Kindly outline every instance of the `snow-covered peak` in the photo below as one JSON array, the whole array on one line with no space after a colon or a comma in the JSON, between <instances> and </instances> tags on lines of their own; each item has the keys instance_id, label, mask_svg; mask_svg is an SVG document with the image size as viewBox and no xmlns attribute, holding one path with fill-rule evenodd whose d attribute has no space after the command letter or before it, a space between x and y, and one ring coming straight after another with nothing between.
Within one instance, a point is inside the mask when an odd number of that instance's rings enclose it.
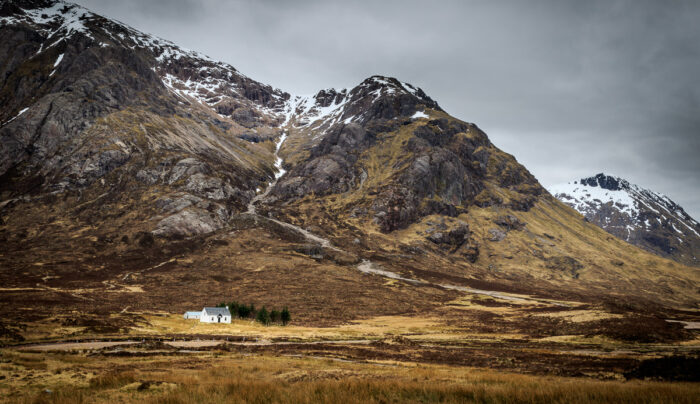
<instances>
[{"instance_id":1,"label":"snow-covered peak","mask_svg":"<svg viewBox=\"0 0 700 404\"><path fill-rule=\"evenodd\" d=\"M677 204L666 196L631 183L619 177L602 174L573 181L565 184L556 185L549 188L550 193L585 216L588 220L598 225L610 233L629 242L667 256L673 256L677 251L686 250L691 251L687 257L680 256L681 262L696 264L698 260L692 246L700 245L700 225Z\"/></svg>"},{"instance_id":2,"label":"snow-covered peak","mask_svg":"<svg viewBox=\"0 0 700 404\"><path fill-rule=\"evenodd\" d=\"M93 39L89 23L99 17L88 10L76 4L62 1L36 1L21 3L25 9L16 4L9 4L9 8L14 11L11 15L0 17L0 25L25 24L29 25L45 36L47 40L38 53L59 43L63 40L79 33Z\"/></svg>"},{"instance_id":3,"label":"snow-covered peak","mask_svg":"<svg viewBox=\"0 0 700 404\"><path fill-rule=\"evenodd\" d=\"M422 104L430 108L440 110L438 104L429 97L419 88L405 82L389 77L375 75L366 79L351 89L343 89L339 90L331 88L322 90L313 95L303 95L291 96L285 107L283 125L292 124L297 128L305 128L318 129L323 127L327 128L335 124L341 123L345 124L356 123L361 124L372 117L373 104L381 100L388 102L395 99L400 99L399 104ZM421 107L419 111L411 110L409 116L420 117L428 117Z\"/></svg>"},{"instance_id":4,"label":"snow-covered peak","mask_svg":"<svg viewBox=\"0 0 700 404\"><path fill-rule=\"evenodd\" d=\"M550 193L556 197L563 200L580 212L586 211L590 204L599 205L609 204L616 207L622 212L631 217L636 216L638 212L637 204L634 197L629 192L630 188L628 182L615 177L600 174L596 176L573 181L565 184L556 185L549 188Z\"/></svg>"},{"instance_id":5,"label":"snow-covered peak","mask_svg":"<svg viewBox=\"0 0 700 404\"><path fill-rule=\"evenodd\" d=\"M611 204L630 216L635 217L640 214L640 210L649 211L660 214L665 211L668 215L697 225L696 221L689 216L681 207L665 195L630 183L622 178L601 173L595 176L585 178L564 184L555 185L549 188L550 193L560 199L566 201L582 213L585 209L585 205L593 204Z\"/></svg>"},{"instance_id":6,"label":"snow-covered peak","mask_svg":"<svg viewBox=\"0 0 700 404\"><path fill-rule=\"evenodd\" d=\"M366 79L351 91L351 95L361 94L365 95L370 94L375 100L382 96L389 96L410 95L430 104L438 105L419 88L395 78L377 75L375 75Z\"/></svg>"},{"instance_id":7,"label":"snow-covered peak","mask_svg":"<svg viewBox=\"0 0 700 404\"><path fill-rule=\"evenodd\" d=\"M231 117L241 105L249 110L254 107L259 112L254 119L259 119L259 115L275 116L279 114L288 96L280 90L258 83L242 74L229 64L215 60L202 53L180 47L170 41L140 31L120 22L97 15L76 4L59 0L28 0L10 4L9 8L3 5L6 17L0 17L0 24L28 25L44 38L34 57L57 46L63 52L65 44L76 39L76 34L80 34L85 47L118 47L130 49L153 58L152 70L160 77L164 85L185 102L196 102L208 107L223 117ZM64 59L62 52L54 68ZM65 54L70 60L71 55Z\"/></svg>"}]
</instances>

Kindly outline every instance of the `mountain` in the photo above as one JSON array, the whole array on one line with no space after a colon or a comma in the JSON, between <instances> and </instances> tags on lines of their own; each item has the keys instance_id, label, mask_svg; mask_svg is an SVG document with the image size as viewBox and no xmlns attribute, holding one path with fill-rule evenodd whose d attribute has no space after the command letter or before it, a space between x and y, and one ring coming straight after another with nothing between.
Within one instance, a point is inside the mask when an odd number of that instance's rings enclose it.
<instances>
[{"instance_id":1,"label":"mountain","mask_svg":"<svg viewBox=\"0 0 700 404\"><path fill-rule=\"evenodd\" d=\"M662 194L634 185L623 179L601 173L595 176L552 187L549 190L553 195L582 214L586 219L619 238L653 253L676 260L687 265L700 266L700 224L687 214L683 208Z\"/></svg>"},{"instance_id":2,"label":"mountain","mask_svg":"<svg viewBox=\"0 0 700 404\"><path fill-rule=\"evenodd\" d=\"M649 254L607 234L546 192L534 176L511 155L497 148L477 125L452 117L420 88L388 76L371 76L349 90L326 89L309 96L293 95L251 79L230 66L93 13L74 4L52 0L2 1L0 8L0 154L0 279L6 291L0 296L0 311L26 320L70 310L111 313L126 309L179 311L232 297L261 305L293 307L300 323L335 324L364 316L422 312L454 300L467 291L489 293L515 292L538 299L566 299L648 313L697 306L699 275L695 269Z\"/></svg>"},{"instance_id":3,"label":"mountain","mask_svg":"<svg viewBox=\"0 0 700 404\"><path fill-rule=\"evenodd\" d=\"M0 120L0 147L3 200L10 201L21 195L40 197L72 191L93 190L101 200L113 196L137 210L142 201L140 191L158 183L162 187L155 202L157 213L166 216L156 227L159 233L187 235L221 228L233 209L243 209L262 181L274 173L270 150L243 140L246 136L273 137L277 116L272 111L282 108L288 95L247 78L232 67L94 14L77 5L56 1L2 2L1 55L3 60ZM191 206L186 212L178 207ZM166 215L175 209L177 215Z\"/></svg>"}]
</instances>

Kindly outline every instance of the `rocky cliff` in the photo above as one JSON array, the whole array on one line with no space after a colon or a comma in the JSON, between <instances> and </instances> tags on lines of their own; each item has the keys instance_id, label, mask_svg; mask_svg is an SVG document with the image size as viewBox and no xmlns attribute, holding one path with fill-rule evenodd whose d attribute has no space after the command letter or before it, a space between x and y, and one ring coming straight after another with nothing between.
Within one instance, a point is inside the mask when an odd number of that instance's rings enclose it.
<instances>
[{"instance_id":1,"label":"rocky cliff","mask_svg":"<svg viewBox=\"0 0 700 404\"><path fill-rule=\"evenodd\" d=\"M75 4L53 1L5 1L0 8L0 57L3 61L0 97L0 190L3 201L90 192L105 198L114 197L140 211L142 194L158 186L158 199L149 206L151 215L163 218L153 220L156 234L184 236L220 229L233 213L243 209L255 192L274 172L269 149L241 139L246 137L269 138L278 135L276 109L281 109L289 95L247 78L232 67L92 13Z\"/></svg>"}]
</instances>

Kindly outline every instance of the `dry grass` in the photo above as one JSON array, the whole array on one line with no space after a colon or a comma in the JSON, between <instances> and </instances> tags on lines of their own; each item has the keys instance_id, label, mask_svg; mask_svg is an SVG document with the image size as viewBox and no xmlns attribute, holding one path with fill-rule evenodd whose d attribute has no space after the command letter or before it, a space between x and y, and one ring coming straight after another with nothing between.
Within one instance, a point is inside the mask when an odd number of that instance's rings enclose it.
<instances>
[{"instance_id":1,"label":"dry grass","mask_svg":"<svg viewBox=\"0 0 700 404\"><path fill-rule=\"evenodd\" d=\"M199 335L228 335L273 338L290 338L307 340L322 339L362 339L409 333L433 333L450 331L440 319L434 316L427 317L413 316L379 316L350 322L333 327L290 326L264 326L257 322L250 320L234 319L231 324L211 324L188 320L183 320L181 315L171 315L156 316L144 314L142 315L148 320L148 324L134 329L134 333L141 335L159 335L176 334Z\"/></svg>"},{"instance_id":2,"label":"dry grass","mask_svg":"<svg viewBox=\"0 0 700 404\"><path fill-rule=\"evenodd\" d=\"M687 383L630 382L602 381L521 375L443 366L418 366L399 364L392 366L333 362L328 360L272 357L265 356L220 358L214 356L206 360L211 366L204 369L191 363L172 363L174 372L162 369L163 363L154 358L152 362L132 362L133 370L105 373L94 378L87 387L61 386L50 394L42 392L12 398L15 402L34 403L79 403L84 402L107 403L117 402L162 403L416 403L604 403L692 403L700 392L700 385Z\"/></svg>"}]
</instances>

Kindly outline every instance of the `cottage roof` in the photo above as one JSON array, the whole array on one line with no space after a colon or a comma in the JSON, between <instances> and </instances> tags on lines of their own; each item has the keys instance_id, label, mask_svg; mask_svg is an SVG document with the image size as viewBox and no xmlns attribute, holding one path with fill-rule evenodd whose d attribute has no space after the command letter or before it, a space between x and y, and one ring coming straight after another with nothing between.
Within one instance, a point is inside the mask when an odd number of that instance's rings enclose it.
<instances>
[{"instance_id":1,"label":"cottage roof","mask_svg":"<svg viewBox=\"0 0 700 404\"><path fill-rule=\"evenodd\" d=\"M217 316L220 314L223 316L231 316L231 314L228 308L222 307L205 307L202 312L203 315L206 312L207 315L212 315Z\"/></svg>"}]
</instances>

